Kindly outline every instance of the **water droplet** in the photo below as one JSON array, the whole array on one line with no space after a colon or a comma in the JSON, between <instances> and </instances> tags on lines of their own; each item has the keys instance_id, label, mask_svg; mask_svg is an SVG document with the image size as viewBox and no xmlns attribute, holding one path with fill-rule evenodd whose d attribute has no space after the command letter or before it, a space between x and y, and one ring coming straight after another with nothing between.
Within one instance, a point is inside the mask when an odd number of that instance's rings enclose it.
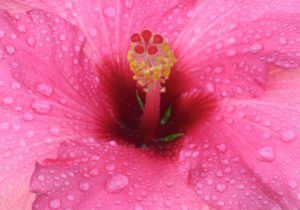
<instances>
[{"instance_id":1,"label":"water droplet","mask_svg":"<svg viewBox=\"0 0 300 210\"><path fill-rule=\"evenodd\" d=\"M51 200L49 204L50 208L55 209L56 209L60 208L61 204L61 201L58 199L55 199Z\"/></svg>"},{"instance_id":2,"label":"water droplet","mask_svg":"<svg viewBox=\"0 0 300 210\"><path fill-rule=\"evenodd\" d=\"M49 133L55 136L59 134L60 132L60 128L55 126L52 126L49 131L51 132Z\"/></svg>"},{"instance_id":3,"label":"water droplet","mask_svg":"<svg viewBox=\"0 0 300 210\"><path fill-rule=\"evenodd\" d=\"M28 121L28 122L33 120L34 118L32 113L25 113L23 117L24 121Z\"/></svg>"},{"instance_id":4,"label":"water droplet","mask_svg":"<svg viewBox=\"0 0 300 210\"><path fill-rule=\"evenodd\" d=\"M298 192L297 194L297 198L300 202L300 192Z\"/></svg>"},{"instance_id":5,"label":"water droplet","mask_svg":"<svg viewBox=\"0 0 300 210\"><path fill-rule=\"evenodd\" d=\"M292 189L296 189L298 186L297 182L293 180L292 180L288 182L289 187Z\"/></svg>"},{"instance_id":6,"label":"water droplet","mask_svg":"<svg viewBox=\"0 0 300 210\"><path fill-rule=\"evenodd\" d=\"M43 83L41 83L37 85L36 90L41 94L45 96L51 96L53 94L53 90L51 86L47 84Z\"/></svg>"},{"instance_id":7,"label":"water droplet","mask_svg":"<svg viewBox=\"0 0 300 210\"><path fill-rule=\"evenodd\" d=\"M4 37L5 34L4 31L0 30L0 38Z\"/></svg>"},{"instance_id":8,"label":"water droplet","mask_svg":"<svg viewBox=\"0 0 300 210\"><path fill-rule=\"evenodd\" d=\"M6 105L10 105L13 104L14 100L13 97L9 96L8 96L3 99L3 103Z\"/></svg>"},{"instance_id":9,"label":"water droplet","mask_svg":"<svg viewBox=\"0 0 300 210\"><path fill-rule=\"evenodd\" d=\"M217 144L217 149L221 152L225 152L226 150L226 145L224 144L219 144L218 146Z\"/></svg>"},{"instance_id":10,"label":"water droplet","mask_svg":"<svg viewBox=\"0 0 300 210\"><path fill-rule=\"evenodd\" d=\"M44 175L40 175L37 177L40 182L46 181L45 180L45 176Z\"/></svg>"},{"instance_id":11,"label":"water droplet","mask_svg":"<svg viewBox=\"0 0 300 210\"><path fill-rule=\"evenodd\" d=\"M215 91L215 87L213 83L210 82L206 84L206 86L207 90L211 93Z\"/></svg>"},{"instance_id":12,"label":"water droplet","mask_svg":"<svg viewBox=\"0 0 300 210\"><path fill-rule=\"evenodd\" d=\"M274 161L275 157L274 150L270 147L263 147L257 150L257 159L261 161L267 162L271 162Z\"/></svg>"},{"instance_id":13,"label":"water droplet","mask_svg":"<svg viewBox=\"0 0 300 210\"><path fill-rule=\"evenodd\" d=\"M35 45L35 38L33 37L28 37L26 40L27 44L32 47L33 46Z\"/></svg>"},{"instance_id":14,"label":"water droplet","mask_svg":"<svg viewBox=\"0 0 300 210\"><path fill-rule=\"evenodd\" d=\"M125 0L125 7L128 7L126 8L131 9L132 8L134 4L134 0Z\"/></svg>"},{"instance_id":15,"label":"water droplet","mask_svg":"<svg viewBox=\"0 0 300 210\"><path fill-rule=\"evenodd\" d=\"M10 54L14 54L15 50L15 47L11 45L7 45L6 48L7 53Z\"/></svg>"},{"instance_id":16,"label":"water droplet","mask_svg":"<svg viewBox=\"0 0 300 210\"><path fill-rule=\"evenodd\" d=\"M285 37L281 37L279 40L279 44L282 46L286 45L288 42L288 41Z\"/></svg>"},{"instance_id":17,"label":"water droplet","mask_svg":"<svg viewBox=\"0 0 300 210\"><path fill-rule=\"evenodd\" d=\"M21 84L18 82L14 81L13 83L12 81L11 88L13 90L19 90L21 88Z\"/></svg>"},{"instance_id":18,"label":"water droplet","mask_svg":"<svg viewBox=\"0 0 300 210\"><path fill-rule=\"evenodd\" d=\"M66 197L68 201L74 201L75 200L74 196L70 194L71 195L67 195L67 197Z\"/></svg>"},{"instance_id":19,"label":"water droplet","mask_svg":"<svg viewBox=\"0 0 300 210\"><path fill-rule=\"evenodd\" d=\"M1 132L6 131L8 130L10 126L9 123L5 122L3 123L1 123L0 126L0 131L3 131Z\"/></svg>"},{"instance_id":20,"label":"water droplet","mask_svg":"<svg viewBox=\"0 0 300 210\"><path fill-rule=\"evenodd\" d=\"M59 37L60 40L62 41L66 40L66 35L65 34L61 34Z\"/></svg>"},{"instance_id":21,"label":"water droplet","mask_svg":"<svg viewBox=\"0 0 300 210\"><path fill-rule=\"evenodd\" d=\"M227 40L229 44L235 44L236 42L236 38L235 37L231 37Z\"/></svg>"},{"instance_id":22,"label":"water droplet","mask_svg":"<svg viewBox=\"0 0 300 210\"><path fill-rule=\"evenodd\" d=\"M27 30L26 29L24 25L18 25L17 28L18 31L22 33L23 33Z\"/></svg>"},{"instance_id":23,"label":"water droplet","mask_svg":"<svg viewBox=\"0 0 300 210\"><path fill-rule=\"evenodd\" d=\"M13 151L9 150L4 153L4 157L6 157L7 158L12 156L12 152Z\"/></svg>"},{"instance_id":24,"label":"water droplet","mask_svg":"<svg viewBox=\"0 0 300 210\"><path fill-rule=\"evenodd\" d=\"M116 11L115 8L111 7L109 7L104 10L104 14L105 16L110 18L115 16L116 15Z\"/></svg>"},{"instance_id":25,"label":"water droplet","mask_svg":"<svg viewBox=\"0 0 300 210\"><path fill-rule=\"evenodd\" d=\"M221 193L225 191L226 189L226 185L222 184L218 184L217 186L216 184L216 190Z\"/></svg>"},{"instance_id":26,"label":"water droplet","mask_svg":"<svg viewBox=\"0 0 300 210\"><path fill-rule=\"evenodd\" d=\"M128 177L122 174L117 174L112 176L107 180L106 184L106 188L107 192L112 193L118 193L122 191L129 183L129 181Z\"/></svg>"},{"instance_id":27,"label":"water droplet","mask_svg":"<svg viewBox=\"0 0 300 210\"><path fill-rule=\"evenodd\" d=\"M294 140L295 140L296 136L295 132L291 130L286 130L281 133L281 137L282 141L286 142L290 142Z\"/></svg>"},{"instance_id":28,"label":"water droplet","mask_svg":"<svg viewBox=\"0 0 300 210\"><path fill-rule=\"evenodd\" d=\"M79 189L82 191L88 191L90 187L90 184L86 182L83 182L79 183Z\"/></svg>"},{"instance_id":29,"label":"water droplet","mask_svg":"<svg viewBox=\"0 0 300 210\"><path fill-rule=\"evenodd\" d=\"M106 170L109 171L114 171L116 167L114 164L107 164L105 167Z\"/></svg>"},{"instance_id":30,"label":"water droplet","mask_svg":"<svg viewBox=\"0 0 300 210\"><path fill-rule=\"evenodd\" d=\"M235 49L230 49L229 51L228 49L227 55L228 57L232 57L236 56L237 52Z\"/></svg>"},{"instance_id":31,"label":"water droplet","mask_svg":"<svg viewBox=\"0 0 300 210\"><path fill-rule=\"evenodd\" d=\"M48 101L42 100L35 100L32 104L32 109L36 112L40 114L45 114L49 112L51 107L50 103Z\"/></svg>"},{"instance_id":32,"label":"water droplet","mask_svg":"<svg viewBox=\"0 0 300 210\"><path fill-rule=\"evenodd\" d=\"M267 140L271 138L271 134L269 132L265 131L264 133L263 131L262 138L262 139L266 141Z\"/></svg>"},{"instance_id":33,"label":"water droplet","mask_svg":"<svg viewBox=\"0 0 300 210\"><path fill-rule=\"evenodd\" d=\"M89 31L89 33L92 37L96 37L98 34L98 30L95 28L91 28L87 31Z\"/></svg>"},{"instance_id":34,"label":"water droplet","mask_svg":"<svg viewBox=\"0 0 300 210\"><path fill-rule=\"evenodd\" d=\"M224 70L225 69L221 66L216 67L214 69L214 73L219 74L223 72Z\"/></svg>"},{"instance_id":35,"label":"water droplet","mask_svg":"<svg viewBox=\"0 0 300 210\"><path fill-rule=\"evenodd\" d=\"M263 50L263 48L264 48L262 44L258 43L254 43L249 49L249 52L253 53L257 53Z\"/></svg>"},{"instance_id":36,"label":"water droplet","mask_svg":"<svg viewBox=\"0 0 300 210\"><path fill-rule=\"evenodd\" d=\"M0 59L2 59L4 54L3 50L1 48L0 50Z\"/></svg>"}]
</instances>

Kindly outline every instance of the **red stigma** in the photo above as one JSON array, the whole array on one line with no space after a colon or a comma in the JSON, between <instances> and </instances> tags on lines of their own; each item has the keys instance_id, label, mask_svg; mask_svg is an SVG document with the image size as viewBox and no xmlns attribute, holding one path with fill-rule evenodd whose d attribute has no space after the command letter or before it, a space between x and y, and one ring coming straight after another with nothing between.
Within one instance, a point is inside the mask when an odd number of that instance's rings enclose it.
<instances>
[{"instance_id":1,"label":"red stigma","mask_svg":"<svg viewBox=\"0 0 300 210\"><path fill-rule=\"evenodd\" d=\"M151 55L153 55L157 53L158 52L158 48L155 46L149 46L148 49L148 53Z\"/></svg>"},{"instance_id":2,"label":"red stigma","mask_svg":"<svg viewBox=\"0 0 300 210\"><path fill-rule=\"evenodd\" d=\"M153 40L154 43L159 44L163 43L163 37L161 35L157 34L154 36L154 42Z\"/></svg>"},{"instance_id":3,"label":"red stigma","mask_svg":"<svg viewBox=\"0 0 300 210\"><path fill-rule=\"evenodd\" d=\"M142 36L145 42L145 43L149 43L150 40L152 36L152 32L149 30L145 30L142 32Z\"/></svg>"},{"instance_id":4,"label":"red stigma","mask_svg":"<svg viewBox=\"0 0 300 210\"><path fill-rule=\"evenodd\" d=\"M134 49L134 51L138 54L143 54L145 51L144 47L141 45L137 45Z\"/></svg>"},{"instance_id":5,"label":"red stigma","mask_svg":"<svg viewBox=\"0 0 300 210\"><path fill-rule=\"evenodd\" d=\"M141 41L141 36L137 33L133 34L131 37L131 41L135 43L140 43Z\"/></svg>"}]
</instances>

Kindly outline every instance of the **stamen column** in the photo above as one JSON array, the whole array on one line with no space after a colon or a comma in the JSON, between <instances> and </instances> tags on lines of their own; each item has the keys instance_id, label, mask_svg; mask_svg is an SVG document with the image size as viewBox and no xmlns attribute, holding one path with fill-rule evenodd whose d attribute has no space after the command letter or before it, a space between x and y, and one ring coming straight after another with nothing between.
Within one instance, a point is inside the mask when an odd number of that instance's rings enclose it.
<instances>
[{"instance_id":1,"label":"stamen column","mask_svg":"<svg viewBox=\"0 0 300 210\"><path fill-rule=\"evenodd\" d=\"M131 43L127 58L129 62L131 71L134 73L133 79L137 80L137 84L141 86L146 93L146 97L144 105L144 112L141 118L141 122L140 126L142 138L144 138L144 141L149 142L156 140L157 131L160 121L160 94L166 90L162 86L170 76L171 68L176 61L176 59L167 42L165 42L162 36L158 34L154 34L149 30L145 30L140 33L136 33L131 36Z\"/></svg>"}]
</instances>

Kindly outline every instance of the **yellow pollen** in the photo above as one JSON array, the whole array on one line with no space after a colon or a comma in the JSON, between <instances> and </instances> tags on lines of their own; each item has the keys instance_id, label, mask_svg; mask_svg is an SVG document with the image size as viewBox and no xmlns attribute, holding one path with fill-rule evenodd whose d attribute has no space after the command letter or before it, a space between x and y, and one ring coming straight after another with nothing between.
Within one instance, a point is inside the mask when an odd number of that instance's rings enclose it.
<instances>
[{"instance_id":1,"label":"yellow pollen","mask_svg":"<svg viewBox=\"0 0 300 210\"><path fill-rule=\"evenodd\" d=\"M130 49L128 53L127 58L129 62L130 68L134 75L133 79L137 81L138 84L142 86L145 92L148 92L154 85L159 84L161 88L161 92L165 92L165 88L162 86L166 81L169 77L171 72L171 68L176 61L176 59L168 43L164 41L162 37L158 34L152 35L152 31L146 30L139 34L134 34L131 39Z\"/></svg>"}]
</instances>

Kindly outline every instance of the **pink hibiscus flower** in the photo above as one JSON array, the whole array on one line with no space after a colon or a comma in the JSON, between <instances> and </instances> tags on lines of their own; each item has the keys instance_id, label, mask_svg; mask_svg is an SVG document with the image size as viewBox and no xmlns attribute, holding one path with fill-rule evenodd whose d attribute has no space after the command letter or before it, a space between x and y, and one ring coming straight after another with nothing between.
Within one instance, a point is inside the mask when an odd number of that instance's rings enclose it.
<instances>
[{"instance_id":1,"label":"pink hibiscus flower","mask_svg":"<svg viewBox=\"0 0 300 210\"><path fill-rule=\"evenodd\" d=\"M216 209L300 209L300 105L300 73L298 68L300 64L300 4L299 0L136 0L33 0L29 1L13 0L0 0L0 106L1 110L0 133L0 209L11 210L44 209L199 209L209 208L205 203Z\"/></svg>"}]
</instances>

